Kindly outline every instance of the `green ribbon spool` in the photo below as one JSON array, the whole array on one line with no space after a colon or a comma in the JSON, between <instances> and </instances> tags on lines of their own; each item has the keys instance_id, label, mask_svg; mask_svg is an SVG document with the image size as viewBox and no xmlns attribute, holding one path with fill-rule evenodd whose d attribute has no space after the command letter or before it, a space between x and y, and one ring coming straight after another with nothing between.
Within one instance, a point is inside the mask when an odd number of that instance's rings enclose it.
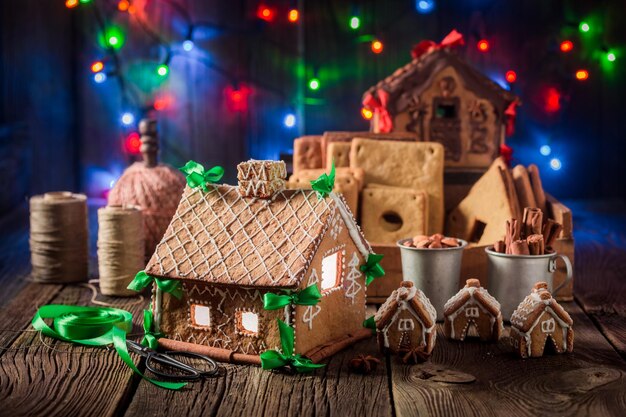
<instances>
[{"instance_id":1,"label":"green ribbon spool","mask_svg":"<svg viewBox=\"0 0 626 417\"><path fill-rule=\"evenodd\" d=\"M368 285L375 279L384 276L385 272L380 263L383 257L383 254L379 254L369 253L368 257L365 265L360 265L360 270L365 273L366 277L366 285Z\"/></svg>"},{"instance_id":2,"label":"green ribbon spool","mask_svg":"<svg viewBox=\"0 0 626 417\"><path fill-rule=\"evenodd\" d=\"M290 326L281 320L277 318L282 349L283 353L273 350L269 350L265 351L260 354L262 369L267 370L288 366L293 367L297 372L302 373L311 372L325 366L324 364L315 364L309 359L304 357L299 354L293 354L294 344L294 329Z\"/></svg>"},{"instance_id":3,"label":"green ribbon spool","mask_svg":"<svg viewBox=\"0 0 626 417\"><path fill-rule=\"evenodd\" d=\"M190 188L195 188L200 186L204 192L208 192L207 183L216 183L224 176L224 168L220 166L215 166L208 170L205 170L204 166L197 162L190 160L183 167L179 168L186 176L186 181Z\"/></svg>"},{"instance_id":4,"label":"green ribbon spool","mask_svg":"<svg viewBox=\"0 0 626 417\"><path fill-rule=\"evenodd\" d=\"M90 307L63 305L45 305L38 309L31 323L34 328L46 336L68 342L90 346L104 346L113 344L119 356L133 371L151 383L162 388L177 390L184 387L186 383L169 382L157 381L142 374L135 365L128 351L126 341L126 335L132 328L132 314L125 310L106 307ZM52 327L47 324L43 319L53 319Z\"/></svg>"},{"instance_id":5,"label":"green ribbon spool","mask_svg":"<svg viewBox=\"0 0 626 417\"><path fill-rule=\"evenodd\" d=\"M155 282L158 288L163 291L169 293L178 299L181 299L183 294L181 283L177 280L157 278L149 275L143 270L138 272L133 280L127 287L129 289L135 291L140 291L142 290L153 282Z\"/></svg>"},{"instance_id":6,"label":"green ribbon spool","mask_svg":"<svg viewBox=\"0 0 626 417\"><path fill-rule=\"evenodd\" d=\"M324 173L315 180L311 181L311 188L317 192L318 199L322 199L329 195L332 191L334 187L335 177L335 165L333 160L331 166L331 170L329 174Z\"/></svg>"},{"instance_id":7,"label":"green ribbon spool","mask_svg":"<svg viewBox=\"0 0 626 417\"><path fill-rule=\"evenodd\" d=\"M264 309L269 310L274 310L279 309L291 304L312 306L317 304L321 298L321 294L316 284L312 284L311 286L307 287L301 291L294 291L284 290L283 294L265 293L264 296Z\"/></svg>"}]
</instances>

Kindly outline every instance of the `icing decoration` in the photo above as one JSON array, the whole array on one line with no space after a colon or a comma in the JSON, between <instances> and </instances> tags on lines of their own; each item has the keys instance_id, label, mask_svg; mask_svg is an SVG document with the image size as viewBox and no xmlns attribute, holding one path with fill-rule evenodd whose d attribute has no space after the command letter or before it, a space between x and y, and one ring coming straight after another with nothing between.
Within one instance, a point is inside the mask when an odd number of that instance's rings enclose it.
<instances>
[{"instance_id":1,"label":"icing decoration","mask_svg":"<svg viewBox=\"0 0 626 417\"><path fill-rule=\"evenodd\" d=\"M362 288L361 283L360 285L359 280L362 276L359 267L360 262L356 252L354 252L351 260L348 264L350 270L345 280L345 297L351 299L352 304L354 304L356 295L359 293Z\"/></svg>"},{"instance_id":2,"label":"icing decoration","mask_svg":"<svg viewBox=\"0 0 626 417\"><path fill-rule=\"evenodd\" d=\"M311 181L311 188L316 191L319 199L323 199L331 193L333 189L335 180L335 166L334 161L331 164L331 169L329 174L324 173L315 180Z\"/></svg>"},{"instance_id":3,"label":"icing decoration","mask_svg":"<svg viewBox=\"0 0 626 417\"><path fill-rule=\"evenodd\" d=\"M370 253L367 258L366 265L361 265L360 270L365 273L366 277L366 285L368 285L375 279L384 276L385 272L380 263L383 257L383 254L378 254Z\"/></svg>"},{"instance_id":4,"label":"icing decoration","mask_svg":"<svg viewBox=\"0 0 626 417\"><path fill-rule=\"evenodd\" d=\"M260 354L262 369L267 370L289 366L301 373L315 371L313 370L326 366L323 364L314 364L311 360L293 352L294 348L294 344L295 332L293 328L281 320L277 318L281 343L282 353L275 350L268 350Z\"/></svg>"},{"instance_id":5,"label":"icing decoration","mask_svg":"<svg viewBox=\"0 0 626 417\"><path fill-rule=\"evenodd\" d=\"M314 306L321 300L321 294L316 283L311 285L300 291L282 290L283 294L265 293L263 299L264 305L264 309L269 310L274 310L279 309L291 304L299 305Z\"/></svg>"},{"instance_id":6,"label":"icing decoration","mask_svg":"<svg viewBox=\"0 0 626 417\"><path fill-rule=\"evenodd\" d=\"M180 282L172 279L162 279L151 276L142 270L138 272L133 280L127 287L129 289L135 291L140 291L149 285L154 281L159 289L170 294L178 299L181 299L183 294Z\"/></svg>"},{"instance_id":7,"label":"icing decoration","mask_svg":"<svg viewBox=\"0 0 626 417\"><path fill-rule=\"evenodd\" d=\"M180 169L186 176L186 181L190 188L201 187L204 192L208 192L207 183L214 183L218 181L223 177L224 171L223 167L219 166L216 166L206 171L203 165L192 160L190 160L182 167Z\"/></svg>"},{"instance_id":8,"label":"icing decoration","mask_svg":"<svg viewBox=\"0 0 626 417\"><path fill-rule=\"evenodd\" d=\"M302 321L307 324L311 331L313 320L320 312L322 308L318 305L310 305L312 306L307 306L302 318ZM316 270L313 268L310 276L307 285L311 286L312 285L317 285L318 279Z\"/></svg>"},{"instance_id":9,"label":"icing decoration","mask_svg":"<svg viewBox=\"0 0 626 417\"><path fill-rule=\"evenodd\" d=\"M105 346L113 344L120 358L136 373L153 384L162 388L177 390L183 387L187 384L182 383L158 381L143 375L136 367L127 349L126 334L132 330L132 314L128 311L116 308L102 307L91 307L64 305L45 305L38 309L31 322L32 326L46 336L67 342L90 346ZM52 328L43 319L53 319Z\"/></svg>"}]
</instances>

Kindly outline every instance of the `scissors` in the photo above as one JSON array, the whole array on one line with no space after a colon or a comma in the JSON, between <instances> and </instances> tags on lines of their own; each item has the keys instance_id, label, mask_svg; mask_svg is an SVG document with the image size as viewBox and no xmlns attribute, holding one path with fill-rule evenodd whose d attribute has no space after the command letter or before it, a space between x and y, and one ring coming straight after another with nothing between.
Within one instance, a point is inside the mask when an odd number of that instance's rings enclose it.
<instances>
[{"instance_id":1,"label":"scissors","mask_svg":"<svg viewBox=\"0 0 626 417\"><path fill-rule=\"evenodd\" d=\"M204 355L191 352L181 351L168 351L164 353L160 353L150 348L130 340L127 340L127 345L131 351L141 356L146 359L146 368L154 374L163 378L183 380L193 380L216 375L218 372L218 366L214 360ZM172 357L172 355L183 356L203 360L207 365L207 370L199 369L184 363ZM158 365L178 371L178 373L170 373L160 370Z\"/></svg>"}]
</instances>

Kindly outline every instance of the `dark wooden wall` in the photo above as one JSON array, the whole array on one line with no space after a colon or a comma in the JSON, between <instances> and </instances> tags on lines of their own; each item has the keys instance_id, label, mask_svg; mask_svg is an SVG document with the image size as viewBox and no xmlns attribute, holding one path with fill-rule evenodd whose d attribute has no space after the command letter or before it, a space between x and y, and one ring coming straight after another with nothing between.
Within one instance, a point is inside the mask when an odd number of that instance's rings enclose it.
<instances>
[{"instance_id":1,"label":"dark wooden wall","mask_svg":"<svg viewBox=\"0 0 626 417\"><path fill-rule=\"evenodd\" d=\"M290 150L293 137L330 130L367 129L368 125L359 115L361 96L364 90L408 61L410 48L421 39L439 40L454 27L466 35L468 45L463 52L480 70L500 76L512 67L520 77L512 90L523 98L516 135L510 140L519 162L540 164L548 190L560 197L625 198L626 188L621 180L623 158L626 153L624 134L626 124L621 110L626 81L626 34L620 26L626 11L623 1L570 1L438 0L435 12L425 15L416 14L413 0L335 2L331 0L299 1L303 16L300 25L289 25L282 14L271 25L260 22L254 16L258 1L248 0L219 1L178 0L189 12L193 20L218 24L197 32L195 55L201 51L201 59L175 54L170 62L170 75L162 90L174 98L171 108L154 114L159 120L164 160L176 166L190 159L227 167L227 181L234 181L234 165L245 158L275 158ZM0 176L3 185L0 197L0 211L6 211L27 196L53 189L80 190L98 198L132 160L122 149L123 138L129 133L118 121L125 108L114 76L102 84L94 83L88 65L104 53L95 41L97 26L88 5L68 11L61 0L20 0L0 3ZM603 42L620 47L614 71L604 72L589 51L563 58L554 49L560 39L577 36L577 21L591 13L600 14ZM130 16L111 12L115 22L127 30L127 42L120 54L129 69L159 60L162 52ZM184 40L185 22L163 1L135 0L135 4L145 4L146 19L168 43L178 45ZM233 112L226 107L223 88L237 81L251 85L252 91L248 112ZM563 91L562 112L547 116L535 97L541 86L556 84ZM547 140L563 162L563 170L552 172L537 148ZM381 55L372 55L368 42L359 42L360 35L378 35L386 47ZM584 84L567 79L577 67L589 68L592 77ZM483 35L493 40L493 51L486 55L476 52L475 43ZM282 124L283 115L291 109L299 115L297 128L287 130ZM363 23L358 33L348 29L347 22L356 5ZM305 81L316 73L323 84L316 93L307 89ZM147 105L155 96L146 88L138 93L140 105ZM266 1L284 12L292 1ZM147 75L135 70L132 81L144 85ZM107 11L115 1L94 0ZM214 69L213 64L228 72L224 75Z\"/></svg>"}]
</instances>

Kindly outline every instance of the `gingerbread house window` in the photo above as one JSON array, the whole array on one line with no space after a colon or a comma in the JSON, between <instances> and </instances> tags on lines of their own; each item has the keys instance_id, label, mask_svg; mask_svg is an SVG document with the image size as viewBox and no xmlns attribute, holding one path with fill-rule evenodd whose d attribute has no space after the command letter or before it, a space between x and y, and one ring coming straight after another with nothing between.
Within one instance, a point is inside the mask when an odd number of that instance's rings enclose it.
<instances>
[{"instance_id":1,"label":"gingerbread house window","mask_svg":"<svg viewBox=\"0 0 626 417\"><path fill-rule=\"evenodd\" d=\"M398 331L410 331L414 330L415 326L414 320L410 319L400 319L398 323Z\"/></svg>"},{"instance_id":2,"label":"gingerbread house window","mask_svg":"<svg viewBox=\"0 0 626 417\"><path fill-rule=\"evenodd\" d=\"M193 325L199 327L210 327L211 322L210 311L210 307L205 305L195 304L191 304L191 317Z\"/></svg>"},{"instance_id":3,"label":"gingerbread house window","mask_svg":"<svg viewBox=\"0 0 626 417\"><path fill-rule=\"evenodd\" d=\"M453 119L457 118L457 109L455 105L456 104L449 104L439 103L436 108L436 112L435 113L437 118Z\"/></svg>"},{"instance_id":4,"label":"gingerbread house window","mask_svg":"<svg viewBox=\"0 0 626 417\"><path fill-rule=\"evenodd\" d=\"M475 317L473 318L479 317L479 311L478 307L474 307L476 306L472 307L467 307L465 310L466 316L469 317Z\"/></svg>"},{"instance_id":5,"label":"gingerbread house window","mask_svg":"<svg viewBox=\"0 0 626 417\"><path fill-rule=\"evenodd\" d=\"M321 287L322 291L327 291L339 286L340 285L342 270L342 255L341 251L337 251L323 258L322 263L322 268Z\"/></svg>"},{"instance_id":6,"label":"gingerbread house window","mask_svg":"<svg viewBox=\"0 0 626 417\"><path fill-rule=\"evenodd\" d=\"M550 333L554 331L555 329L555 321L553 318L549 318L551 319L546 320L541 323L541 328L542 332L546 333Z\"/></svg>"},{"instance_id":7,"label":"gingerbread house window","mask_svg":"<svg viewBox=\"0 0 626 417\"><path fill-rule=\"evenodd\" d=\"M250 311L237 311L237 330L241 333L247 335L257 335L259 330L259 319L258 314Z\"/></svg>"}]
</instances>

